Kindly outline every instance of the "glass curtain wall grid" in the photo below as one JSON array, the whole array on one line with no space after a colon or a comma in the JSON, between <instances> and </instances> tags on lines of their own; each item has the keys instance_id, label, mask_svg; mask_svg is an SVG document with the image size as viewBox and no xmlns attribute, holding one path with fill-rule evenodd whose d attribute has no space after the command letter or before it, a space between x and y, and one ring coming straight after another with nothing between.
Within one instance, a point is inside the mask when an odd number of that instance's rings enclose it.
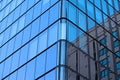
<instances>
[{"instance_id":1,"label":"glass curtain wall grid","mask_svg":"<svg viewBox=\"0 0 120 80\"><path fill-rule=\"evenodd\" d=\"M120 0L1 0L0 3L0 80L120 80L120 22Z\"/></svg>"}]
</instances>

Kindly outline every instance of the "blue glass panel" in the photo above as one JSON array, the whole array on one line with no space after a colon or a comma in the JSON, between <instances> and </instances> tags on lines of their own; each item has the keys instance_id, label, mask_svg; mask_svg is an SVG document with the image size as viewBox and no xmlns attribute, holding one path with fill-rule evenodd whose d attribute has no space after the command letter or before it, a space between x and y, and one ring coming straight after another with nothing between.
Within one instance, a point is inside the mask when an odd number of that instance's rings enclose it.
<instances>
[{"instance_id":1,"label":"blue glass panel","mask_svg":"<svg viewBox=\"0 0 120 80\"><path fill-rule=\"evenodd\" d=\"M1 63L0 66L0 80L2 79L2 75L4 66L4 63Z\"/></svg>"},{"instance_id":2,"label":"blue glass panel","mask_svg":"<svg viewBox=\"0 0 120 80\"><path fill-rule=\"evenodd\" d=\"M50 10L50 17L49 24L53 23L54 21L58 19L59 13L59 5L57 4L52 8Z\"/></svg>"},{"instance_id":3,"label":"blue glass panel","mask_svg":"<svg viewBox=\"0 0 120 80\"><path fill-rule=\"evenodd\" d=\"M85 4L85 0L77 0L78 2L78 7L85 12L86 10Z\"/></svg>"},{"instance_id":4,"label":"blue glass panel","mask_svg":"<svg viewBox=\"0 0 120 80\"><path fill-rule=\"evenodd\" d=\"M96 8L95 7L96 17L96 21L99 23L103 22L102 21L102 14L100 10Z\"/></svg>"},{"instance_id":5,"label":"blue glass panel","mask_svg":"<svg viewBox=\"0 0 120 80\"><path fill-rule=\"evenodd\" d=\"M9 74L10 70L11 61L12 57L8 58L5 62L5 64L3 73L3 77L4 77Z\"/></svg>"},{"instance_id":6,"label":"blue glass panel","mask_svg":"<svg viewBox=\"0 0 120 80\"><path fill-rule=\"evenodd\" d=\"M46 49L47 45L47 32L42 33L39 37L38 52L39 53L45 49Z\"/></svg>"},{"instance_id":7,"label":"blue glass panel","mask_svg":"<svg viewBox=\"0 0 120 80\"><path fill-rule=\"evenodd\" d=\"M57 45L54 45L54 46L47 50L47 54L46 67L46 71L50 70L51 69L56 66L57 62ZM51 64L51 62L52 62L52 63Z\"/></svg>"},{"instance_id":8,"label":"blue glass panel","mask_svg":"<svg viewBox=\"0 0 120 80\"><path fill-rule=\"evenodd\" d=\"M35 1L33 0L28 0L28 4L27 7L28 9L33 6Z\"/></svg>"},{"instance_id":9,"label":"blue glass panel","mask_svg":"<svg viewBox=\"0 0 120 80\"><path fill-rule=\"evenodd\" d=\"M24 46L21 50L20 56L20 60L19 65L21 65L27 61L28 51L28 45Z\"/></svg>"},{"instance_id":10,"label":"blue glass panel","mask_svg":"<svg viewBox=\"0 0 120 80\"><path fill-rule=\"evenodd\" d=\"M45 73L45 65L46 61L45 63L46 57L46 52L45 52L41 54L37 57L36 64L36 69L34 70L36 70L35 74L35 78L36 78Z\"/></svg>"},{"instance_id":11,"label":"blue glass panel","mask_svg":"<svg viewBox=\"0 0 120 80\"><path fill-rule=\"evenodd\" d=\"M15 70L18 66L19 59L20 51L16 52L12 57L11 67L11 71Z\"/></svg>"},{"instance_id":12,"label":"blue glass panel","mask_svg":"<svg viewBox=\"0 0 120 80\"><path fill-rule=\"evenodd\" d=\"M77 35L77 31L75 27L73 26L75 25L69 24L68 33L68 39L70 42L74 42L72 41L76 40Z\"/></svg>"},{"instance_id":13,"label":"blue glass panel","mask_svg":"<svg viewBox=\"0 0 120 80\"><path fill-rule=\"evenodd\" d=\"M14 14L14 20L13 18L14 22L19 16L21 9L20 11L20 7L19 7L15 9Z\"/></svg>"},{"instance_id":14,"label":"blue glass panel","mask_svg":"<svg viewBox=\"0 0 120 80\"><path fill-rule=\"evenodd\" d=\"M42 3L42 12L46 10L50 5L50 0L43 0Z\"/></svg>"},{"instance_id":15,"label":"blue glass panel","mask_svg":"<svg viewBox=\"0 0 120 80\"><path fill-rule=\"evenodd\" d=\"M86 31L86 15L81 12L79 12L79 27Z\"/></svg>"},{"instance_id":16,"label":"blue glass panel","mask_svg":"<svg viewBox=\"0 0 120 80\"><path fill-rule=\"evenodd\" d=\"M22 44L26 43L29 39L30 37L31 25L29 26L23 31L23 35Z\"/></svg>"},{"instance_id":17,"label":"blue glass panel","mask_svg":"<svg viewBox=\"0 0 120 80\"><path fill-rule=\"evenodd\" d=\"M31 41L29 47L30 45L29 50L29 59L33 58L35 56L37 52L37 50L38 38L35 38L35 39Z\"/></svg>"},{"instance_id":18,"label":"blue glass panel","mask_svg":"<svg viewBox=\"0 0 120 80\"><path fill-rule=\"evenodd\" d=\"M25 16L26 15L22 16L19 20L18 30L16 31L19 31L24 28L25 20Z\"/></svg>"},{"instance_id":19,"label":"blue glass panel","mask_svg":"<svg viewBox=\"0 0 120 80\"><path fill-rule=\"evenodd\" d=\"M16 34L17 30L17 24L19 23L15 22L12 26L11 31L11 36L9 37L12 37Z\"/></svg>"},{"instance_id":20,"label":"blue glass panel","mask_svg":"<svg viewBox=\"0 0 120 80\"><path fill-rule=\"evenodd\" d=\"M76 23L76 19L77 15L76 14L76 8L74 6L70 5L69 4L68 16L69 19L75 23Z\"/></svg>"},{"instance_id":21,"label":"blue glass panel","mask_svg":"<svg viewBox=\"0 0 120 80\"><path fill-rule=\"evenodd\" d=\"M41 16L41 20L39 21L41 21L40 24L40 31L44 30L48 25L48 21L49 13L48 11Z\"/></svg>"},{"instance_id":22,"label":"blue glass panel","mask_svg":"<svg viewBox=\"0 0 120 80\"><path fill-rule=\"evenodd\" d=\"M53 71L49 73L45 76L45 80L56 80L56 70L53 70Z\"/></svg>"},{"instance_id":23,"label":"blue glass panel","mask_svg":"<svg viewBox=\"0 0 120 80\"><path fill-rule=\"evenodd\" d=\"M87 2L87 13L90 17L94 19L94 14L95 16L94 12L94 8L93 4L92 4L89 2Z\"/></svg>"},{"instance_id":24,"label":"blue glass panel","mask_svg":"<svg viewBox=\"0 0 120 80\"><path fill-rule=\"evenodd\" d=\"M5 45L1 48L0 61L2 60L6 57L7 51L7 44Z\"/></svg>"},{"instance_id":25,"label":"blue glass panel","mask_svg":"<svg viewBox=\"0 0 120 80\"><path fill-rule=\"evenodd\" d=\"M31 9L26 13L25 22L25 26L29 24L32 20L33 12L33 8Z\"/></svg>"},{"instance_id":26,"label":"blue glass panel","mask_svg":"<svg viewBox=\"0 0 120 80\"><path fill-rule=\"evenodd\" d=\"M34 18L38 17L41 13L41 1L34 6L34 11L33 18Z\"/></svg>"},{"instance_id":27,"label":"blue glass panel","mask_svg":"<svg viewBox=\"0 0 120 80\"><path fill-rule=\"evenodd\" d=\"M32 60L31 62L27 64L26 75L25 79L26 78L25 80L34 80L35 67L35 60Z\"/></svg>"},{"instance_id":28,"label":"blue glass panel","mask_svg":"<svg viewBox=\"0 0 120 80\"><path fill-rule=\"evenodd\" d=\"M32 38L36 35L38 34L39 30L39 20L40 22L39 18L32 23L31 34L31 38Z\"/></svg>"},{"instance_id":29,"label":"blue glass panel","mask_svg":"<svg viewBox=\"0 0 120 80\"><path fill-rule=\"evenodd\" d=\"M52 26L51 27L49 30L48 35L49 33L48 40L48 46L52 44L56 41L57 41L57 36L58 30L57 32L58 24L56 24ZM53 36L54 36L54 37L53 38Z\"/></svg>"},{"instance_id":30,"label":"blue glass panel","mask_svg":"<svg viewBox=\"0 0 120 80\"><path fill-rule=\"evenodd\" d=\"M25 66L19 69L18 71L17 80L25 80L26 67L26 64Z\"/></svg>"},{"instance_id":31,"label":"blue glass panel","mask_svg":"<svg viewBox=\"0 0 120 80\"><path fill-rule=\"evenodd\" d=\"M21 45L22 39L22 34L24 33L20 32L22 33L17 34L15 41L14 45L15 43L14 47L14 50L18 49Z\"/></svg>"}]
</instances>

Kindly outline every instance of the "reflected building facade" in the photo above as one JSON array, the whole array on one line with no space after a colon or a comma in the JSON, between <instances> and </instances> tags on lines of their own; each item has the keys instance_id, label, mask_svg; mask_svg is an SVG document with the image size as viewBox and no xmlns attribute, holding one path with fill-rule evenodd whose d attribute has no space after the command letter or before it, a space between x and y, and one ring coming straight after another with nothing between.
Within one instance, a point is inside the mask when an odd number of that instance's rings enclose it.
<instances>
[{"instance_id":1,"label":"reflected building facade","mask_svg":"<svg viewBox=\"0 0 120 80\"><path fill-rule=\"evenodd\" d=\"M1 0L0 3L0 61L0 80L120 80L120 22L120 0L18 0Z\"/></svg>"}]
</instances>

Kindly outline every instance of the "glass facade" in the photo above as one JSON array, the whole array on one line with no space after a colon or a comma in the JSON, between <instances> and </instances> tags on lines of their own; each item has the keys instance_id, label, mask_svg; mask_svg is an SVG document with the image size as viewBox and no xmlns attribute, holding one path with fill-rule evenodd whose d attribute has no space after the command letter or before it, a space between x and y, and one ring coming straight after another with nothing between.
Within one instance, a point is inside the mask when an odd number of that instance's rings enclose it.
<instances>
[{"instance_id":1,"label":"glass facade","mask_svg":"<svg viewBox=\"0 0 120 80\"><path fill-rule=\"evenodd\" d=\"M120 22L120 0L0 0L0 80L119 80L120 78L120 35L120 26L119 28Z\"/></svg>"}]
</instances>

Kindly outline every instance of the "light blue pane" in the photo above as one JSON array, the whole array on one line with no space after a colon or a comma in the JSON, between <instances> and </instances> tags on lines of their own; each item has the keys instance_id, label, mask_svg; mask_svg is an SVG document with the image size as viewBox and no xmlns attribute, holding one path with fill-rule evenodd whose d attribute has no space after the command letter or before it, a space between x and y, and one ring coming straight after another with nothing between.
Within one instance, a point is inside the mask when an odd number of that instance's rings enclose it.
<instances>
[{"instance_id":1,"label":"light blue pane","mask_svg":"<svg viewBox=\"0 0 120 80\"><path fill-rule=\"evenodd\" d=\"M48 25L48 14L49 16L48 12L48 11L41 16L41 18L40 22L41 20L40 25L40 31L44 30Z\"/></svg>"},{"instance_id":2,"label":"light blue pane","mask_svg":"<svg viewBox=\"0 0 120 80\"><path fill-rule=\"evenodd\" d=\"M29 53L29 59L33 58L36 54L37 52L37 50L38 38L34 38L36 39L30 42Z\"/></svg>"},{"instance_id":3,"label":"light blue pane","mask_svg":"<svg viewBox=\"0 0 120 80\"><path fill-rule=\"evenodd\" d=\"M102 21L102 15L101 11L96 8L95 7L96 15L96 21L99 23L103 22Z\"/></svg>"},{"instance_id":4,"label":"light blue pane","mask_svg":"<svg viewBox=\"0 0 120 80\"><path fill-rule=\"evenodd\" d=\"M8 41L10 33L10 28L8 28L4 33L4 38L3 43L7 41Z\"/></svg>"},{"instance_id":5,"label":"light blue pane","mask_svg":"<svg viewBox=\"0 0 120 80\"><path fill-rule=\"evenodd\" d=\"M4 63L1 63L0 66L0 80L2 79L2 74L4 66Z\"/></svg>"},{"instance_id":6,"label":"light blue pane","mask_svg":"<svg viewBox=\"0 0 120 80\"><path fill-rule=\"evenodd\" d=\"M15 70L18 66L19 59L20 51L19 51L15 53L12 58L12 61L11 64L12 62L11 67L11 71Z\"/></svg>"},{"instance_id":7,"label":"light blue pane","mask_svg":"<svg viewBox=\"0 0 120 80\"><path fill-rule=\"evenodd\" d=\"M102 1L102 4L103 12L107 14L107 4L104 0L100 0Z\"/></svg>"},{"instance_id":8,"label":"light blue pane","mask_svg":"<svg viewBox=\"0 0 120 80\"><path fill-rule=\"evenodd\" d=\"M45 76L45 80L56 80L56 70L53 71L49 73Z\"/></svg>"},{"instance_id":9,"label":"light blue pane","mask_svg":"<svg viewBox=\"0 0 120 80\"><path fill-rule=\"evenodd\" d=\"M75 40L76 40L77 35L77 31L75 27L71 24L69 24L68 33L68 39L71 43L72 42Z\"/></svg>"},{"instance_id":10,"label":"light blue pane","mask_svg":"<svg viewBox=\"0 0 120 80\"><path fill-rule=\"evenodd\" d=\"M3 41L4 34L1 34L0 37L0 47L2 45L2 41Z\"/></svg>"},{"instance_id":11,"label":"light blue pane","mask_svg":"<svg viewBox=\"0 0 120 80\"><path fill-rule=\"evenodd\" d=\"M57 36L58 30L57 32L58 24L54 24L56 25L51 26L51 29L50 27L48 34L49 34L48 38L49 36L48 41L48 46L52 44L56 41L57 41Z\"/></svg>"},{"instance_id":12,"label":"light blue pane","mask_svg":"<svg viewBox=\"0 0 120 80\"><path fill-rule=\"evenodd\" d=\"M25 15L23 16L19 19L19 24L17 32L18 31L19 31L24 28L25 20Z\"/></svg>"},{"instance_id":13,"label":"light blue pane","mask_svg":"<svg viewBox=\"0 0 120 80\"><path fill-rule=\"evenodd\" d=\"M59 7L58 9L59 5L57 4L52 8L50 10L50 19L49 24L53 23L54 21L58 19L59 13Z\"/></svg>"},{"instance_id":14,"label":"light blue pane","mask_svg":"<svg viewBox=\"0 0 120 80\"><path fill-rule=\"evenodd\" d=\"M26 43L28 40L29 42L31 28L31 25L29 26L23 31L23 35L22 44Z\"/></svg>"},{"instance_id":15,"label":"light blue pane","mask_svg":"<svg viewBox=\"0 0 120 80\"><path fill-rule=\"evenodd\" d=\"M95 27L95 23L92 19L88 18L88 29L92 29L90 28Z\"/></svg>"},{"instance_id":16,"label":"light blue pane","mask_svg":"<svg viewBox=\"0 0 120 80\"><path fill-rule=\"evenodd\" d=\"M97 7L101 9L101 1L103 0L95 0L95 2L94 2Z\"/></svg>"},{"instance_id":17,"label":"light blue pane","mask_svg":"<svg viewBox=\"0 0 120 80\"><path fill-rule=\"evenodd\" d=\"M78 0L78 7L85 12L86 10L85 4L85 0Z\"/></svg>"},{"instance_id":18,"label":"light blue pane","mask_svg":"<svg viewBox=\"0 0 120 80\"><path fill-rule=\"evenodd\" d=\"M20 49L22 38L22 33L23 32L19 33L16 37L15 41L14 50L18 49L19 47Z\"/></svg>"},{"instance_id":19,"label":"light blue pane","mask_svg":"<svg viewBox=\"0 0 120 80\"><path fill-rule=\"evenodd\" d=\"M111 17L114 13L114 9L110 6L107 6L109 7L109 12Z\"/></svg>"},{"instance_id":20,"label":"light blue pane","mask_svg":"<svg viewBox=\"0 0 120 80\"><path fill-rule=\"evenodd\" d=\"M35 5L34 10L33 18L34 18L38 17L41 13L41 1Z\"/></svg>"},{"instance_id":21,"label":"light blue pane","mask_svg":"<svg viewBox=\"0 0 120 80\"><path fill-rule=\"evenodd\" d=\"M34 80L35 67L35 60L32 60L31 62L27 64L26 75L26 79L24 80Z\"/></svg>"},{"instance_id":22,"label":"light blue pane","mask_svg":"<svg viewBox=\"0 0 120 80\"><path fill-rule=\"evenodd\" d=\"M8 48L6 56L10 56L8 55L12 54L14 47L14 40L16 39L12 39L8 44L7 50Z\"/></svg>"},{"instance_id":23,"label":"light blue pane","mask_svg":"<svg viewBox=\"0 0 120 80\"><path fill-rule=\"evenodd\" d=\"M51 69L56 66L57 62L57 45L54 45L54 46L47 50L47 58L46 62L47 60L46 65L46 71L50 70Z\"/></svg>"},{"instance_id":24,"label":"light blue pane","mask_svg":"<svg viewBox=\"0 0 120 80\"><path fill-rule=\"evenodd\" d=\"M38 34L39 28L39 18L33 22L32 25L31 34L31 38L32 38L36 35Z\"/></svg>"},{"instance_id":25,"label":"light blue pane","mask_svg":"<svg viewBox=\"0 0 120 80\"><path fill-rule=\"evenodd\" d=\"M39 77L40 76L45 73L45 65L46 61L45 63L46 57L46 52L45 52L41 54L37 57L36 64L36 69L34 70L36 70L35 74L35 78Z\"/></svg>"},{"instance_id":26,"label":"light blue pane","mask_svg":"<svg viewBox=\"0 0 120 80\"><path fill-rule=\"evenodd\" d=\"M11 57L7 59L4 66L3 77L4 77L9 74L10 70L11 61L12 57Z\"/></svg>"},{"instance_id":27,"label":"light blue pane","mask_svg":"<svg viewBox=\"0 0 120 80\"><path fill-rule=\"evenodd\" d=\"M68 16L69 19L75 23L76 23L76 8L71 5L69 5Z\"/></svg>"},{"instance_id":28,"label":"light blue pane","mask_svg":"<svg viewBox=\"0 0 120 80\"><path fill-rule=\"evenodd\" d=\"M9 37L12 37L16 34L17 30L17 24L19 23L15 22L12 26L11 31L11 36Z\"/></svg>"},{"instance_id":29,"label":"light blue pane","mask_svg":"<svg viewBox=\"0 0 120 80\"><path fill-rule=\"evenodd\" d=\"M87 2L87 13L90 17L94 19L94 14L95 16L94 12L94 8L93 4L92 4L89 2Z\"/></svg>"},{"instance_id":30,"label":"light blue pane","mask_svg":"<svg viewBox=\"0 0 120 80\"><path fill-rule=\"evenodd\" d=\"M47 45L47 32L42 33L39 37L39 42L38 49L38 53L39 53L45 49L46 49Z\"/></svg>"},{"instance_id":31,"label":"light blue pane","mask_svg":"<svg viewBox=\"0 0 120 80\"><path fill-rule=\"evenodd\" d=\"M22 12L21 10L20 14L21 15L26 11L28 2L27 1L29 0L25 0L24 3L21 4L21 8Z\"/></svg>"},{"instance_id":32,"label":"light blue pane","mask_svg":"<svg viewBox=\"0 0 120 80\"><path fill-rule=\"evenodd\" d=\"M5 45L1 48L0 61L1 61L6 57L7 51L7 44Z\"/></svg>"},{"instance_id":33,"label":"light blue pane","mask_svg":"<svg viewBox=\"0 0 120 80\"><path fill-rule=\"evenodd\" d=\"M50 0L42 0L42 12L46 10L50 5Z\"/></svg>"},{"instance_id":34,"label":"light blue pane","mask_svg":"<svg viewBox=\"0 0 120 80\"><path fill-rule=\"evenodd\" d=\"M27 7L28 9L33 6L35 1L33 0L28 0L28 4Z\"/></svg>"},{"instance_id":35,"label":"light blue pane","mask_svg":"<svg viewBox=\"0 0 120 80\"><path fill-rule=\"evenodd\" d=\"M25 78L26 66L23 67L18 70L17 80L25 80Z\"/></svg>"},{"instance_id":36,"label":"light blue pane","mask_svg":"<svg viewBox=\"0 0 120 80\"><path fill-rule=\"evenodd\" d=\"M115 9L118 10L119 10L119 5L117 4L119 4L118 1L119 0L112 0L114 1Z\"/></svg>"},{"instance_id":37,"label":"light blue pane","mask_svg":"<svg viewBox=\"0 0 120 80\"><path fill-rule=\"evenodd\" d=\"M26 13L25 22L25 26L29 24L32 20L33 12L33 8L31 9Z\"/></svg>"},{"instance_id":38,"label":"light blue pane","mask_svg":"<svg viewBox=\"0 0 120 80\"><path fill-rule=\"evenodd\" d=\"M86 31L86 15L81 12L79 12L79 27Z\"/></svg>"},{"instance_id":39,"label":"light blue pane","mask_svg":"<svg viewBox=\"0 0 120 80\"><path fill-rule=\"evenodd\" d=\"M20 11L20 7L19 7L15 9L14 12L14 20L13 18L14 22L19 16L21 9Z\"/></svg>"},{"instance_id":40,"label":"light blue pane","mask_svg":"<svg viewBox=\"0 0 120 80\"><path fill-rule=\"evenodd\" d=\"M28 51L28 45L24 46L21 50L20 59L19 65L21 65L27 61Z\"/></svg>"}]
</instances>

